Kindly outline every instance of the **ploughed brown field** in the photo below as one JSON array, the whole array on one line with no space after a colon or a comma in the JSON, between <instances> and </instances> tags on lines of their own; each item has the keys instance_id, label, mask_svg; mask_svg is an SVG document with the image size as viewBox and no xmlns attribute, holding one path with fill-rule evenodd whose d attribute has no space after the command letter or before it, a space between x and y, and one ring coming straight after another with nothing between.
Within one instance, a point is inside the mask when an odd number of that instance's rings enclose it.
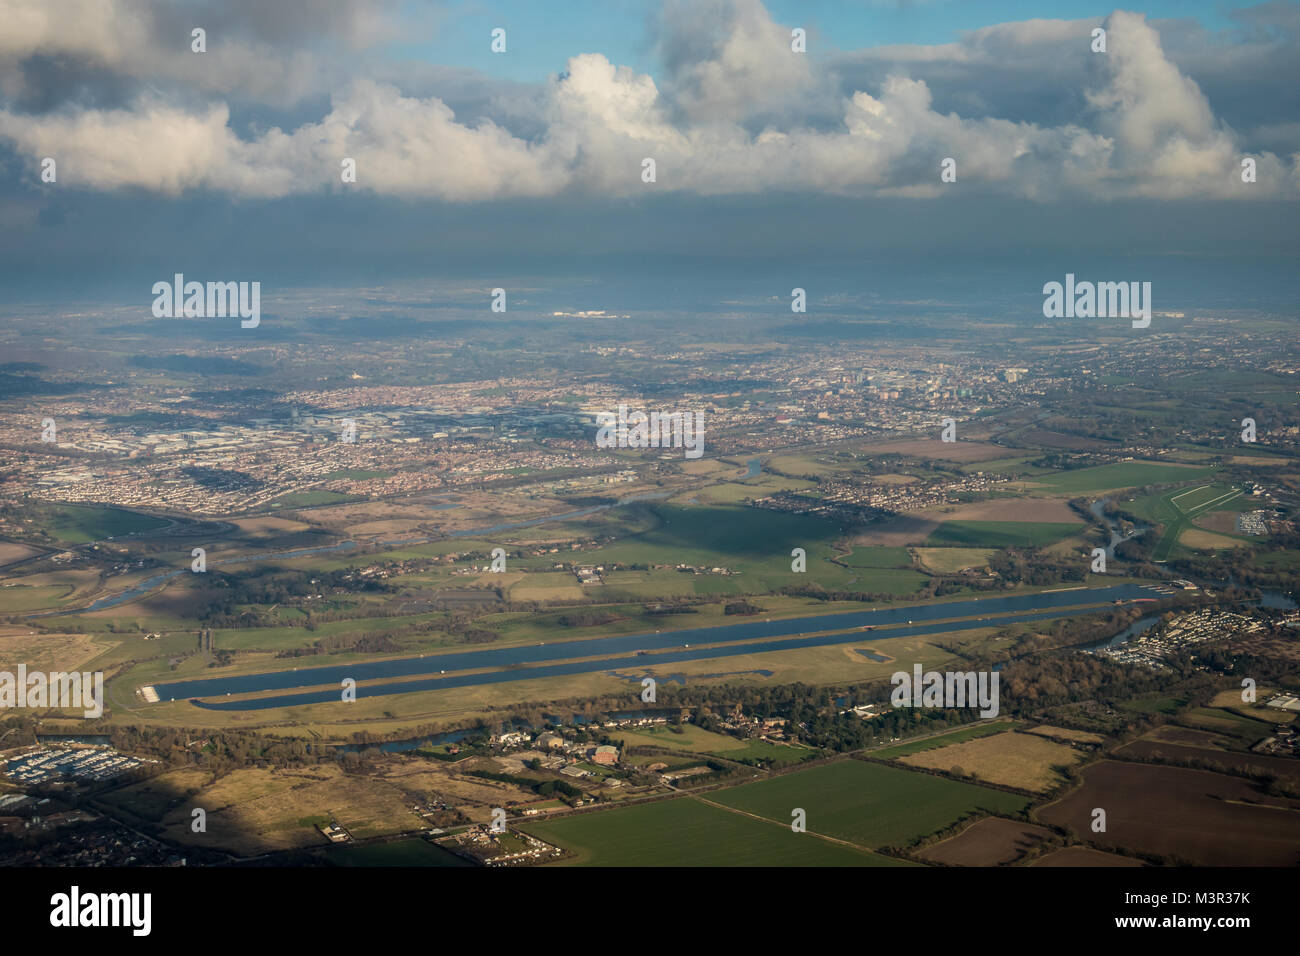
<instances>
[{"instance_id":1,"label":"ploughed brown field","mask_svg":"<svg viewBox=\"0 0 1300 956\"><path fill-rule=\"evenodd\" d=\"M0 566L16 562L40 553L40 549L17 543L0 541Z\"/></svg>"},{"instance_id":2,"label":"ploughed brown field","mask_svg":"<svg viewBox=\"0 0 1300 956\"><path fill-rule=\"evenodd\" d=\"M1147 865L1140 860L1076 845L1058 850L1038 858L1029 865L1036 867L1139 867Z\"/></svg>"},{"instance_id":3,"label":"ploughed brown field","mask_svg":"<svg viewBox=\"0 0 1300 956\"><path fill-rule=\"evenodd\" d=\"M896 514L882 520L870 523L851 537L850 543L856 546L894 547L923 542L938 526L938 521L905 514Z\"/></svg>"},{"instance_id":4,"label":"ploughed brown field","mask_svg":"<svg viewBox=\"0 0 1300 956\"><path fill-rule=\"evenodd\" d=\"M904 514L898 514L870 523L852 535L851 543L858 546L886 546L921 545L943 521L1002 521L1078 523L1082 529L1082 520L1063 499L1022 497L1013 499L994 499L988 501L946 506Z\"/></svg>"},{"instance_id":5,"label":"ploughed brown field","mask_svg":"<svg viewBox=\"0 0 1300 956\"><path fill-rule=\"evenodd\" d=\"M988 866L1009 864L1019 859L1031 848L1051 836L1051 831L1036 825L995 817L988 817L976 822L956 836L924 848L917 855L924 859L949 865L968 866Z\"/></svg>"},{"instance_id":6,"label":"ploughed brown field","mask_svg":"<svg viewBox=\"0 0 1300 956\"><path fill-rule=\"evenodd\" d=\"M1056 432L1036 428L1032 428L1020 434L1019 440L1030 445L1036 445L1082 451L1087 450L1096 450L1106 448L1110 443L1075 435Z\"/></svg>"},{"instance_id":7,"label":"ploughed brown field","mask_svg":"<svg viewBox=\"0 0 1300 956\"><path fill-rule=\"evenodd\" d=\"M1224 534L1237 534L1236 525L1237 513L1233 511L1215 511L1205 514L1198 515L1195 520L1196 525L1207 530Z\"/></svg>"},{"instance_id":8,"label":"ploughed brown field","mask_svg":"<svg viewBox=\"0 0 1300 956\"><path fill-rule=\"evenodd\" d=\"M1084 784L1065 797L1038 810L1037 817L1047 823L1072 828L1078 836L1101 848L1120 847L1204 865L1294 866L1300 863L1300 800L1269 796L1249 780L1206 771L1106 760L1082 770ZM1106 810L1106 833L1092 833L1093 807Z\"/></svg>"},{"instance_id":9,"label":"ploughed brown field","mask_svg":"<svg viewBox=\"0 0 1300 956\"><path fill-rule=\"evenodd\" d=\"M1147 740L1140 740L1116 750L1118 755L1178 764L1188 761L1197 761L1252 774L1272 774L1293 784L1300 784L1300 761L1283 757L1226 752L1219 750L1192 747ZM1212 765L1205 769L1215 769Z\"/></svg>"},{"instance_id":10,"label":"ploughed brown field","mask_svg":"<svg viewBox=\"0 0 1300 956\"><path fill-rule=\"evenodd\" d=\"M1009 451L1006 447L979 442L962 440L950 443L942 442L937 430L933 439L909 439L867 444L860 447L863 454L912 456L958 462L969 462L1007 457Z\"/></svg>"},{"instance_id":11,"label":"ploughed brown field","mask_svg":"<svg viewBox=\"0 0 1300 956\"><path fill-rule=\"evenodd\" d=\"M1082 518L1070 508L1065 500L1056 498L1019 497L1015 498L1001 498L928 510L917 514L939 518L945 521L999 521L1076 523L1082 526Z\"/></svg>"},{"instance_id":12,"label":"ploughed brown field","mask_svg":"<svg viewBox=\"0 0 1300 956\"><path fill-rule=\"evenodd\" d=\"M1204 748L1225 749L1231 745L1231 739L1205 731L1167 723L1158 727L1143 736L1142 740ZM1238 697L1235 690L1232 696Z\"/></svg>"}]
</instances>

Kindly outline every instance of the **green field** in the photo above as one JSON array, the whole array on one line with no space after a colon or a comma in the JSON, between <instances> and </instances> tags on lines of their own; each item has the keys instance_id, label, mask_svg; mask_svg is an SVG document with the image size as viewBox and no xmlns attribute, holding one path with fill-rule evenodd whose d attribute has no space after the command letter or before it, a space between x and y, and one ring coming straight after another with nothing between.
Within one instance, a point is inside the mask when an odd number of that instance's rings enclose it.
<instances>
[{"instance_id":1,"label":"green field","mask_svg":"<svg viewBox=\"0 0 1300 956\"><path fill-rule=\"evenodd\" d=\"M724 482L701 489L698 493L698 497L711 504L737 504L748 498L759 498L776 492L789 490L796 491L814 487L812 482L773 476L764 476L733 482Z\"/></svg>"},{"instance_id":2,"label":"green field","mask_svg":"<svg viewBox=\"0 0 1300 956\"><path fill-rule=\"evenodd\" d=\"M868 569L843 584L847 590L887 594L901 596L912 594L922 588L928 579L923 573L914 570L886 568L882 569Z\"/></svg>"},{"instance_id":3,"label":"green field","mask_svg":"<svg viewBox=\"0 0 1300 956\"><path fill-rule=\"evenodd\" d=\"M82 544L138 532L156 530L167 526L169 522L163 519L111 507L62 505L50 509L50 514L43 524L44 529L53 537L62 542L70 544Z\"/></svg>"},{"instance_id":4,"label":"green field","mask_svg":"<svg viewBox=\"0 0 1300 956\"><path fill-rule=\"evenodd\" d=\"M349 496L326 490L316 490L283 495L270 502L267 507L271 509L293 508L326 505L351 500Z\"/></svg>"},{"instance_id":5,"label":"green field","mask_svg":"<svg viewBox=\"0 0 1300 956\"><path fill-rule=\"evenodd\" d=\"M977 808L1012 814L1022 811L1029 803L1025 797L950 780L936 776L851 759L847 759L708 794L711 801L776 821L789 823L794 807L806 810L808 831L846 840L860 846L877 848L889 845L904 845L946 826Z\"/></svg>"},{"instance_id":6,"label":"green field","mask_svg":"<svg viewBox=\"0 0 1300 956\"><path fill-rule=\"evenodd\" d=\"M1191 527L1195 518L1210 511L1235 508L1243 495L1242 490L1225 484L1209 483L1169 491L1159 495L1146 496L1128 504L1128 510L1163 526L1163 534L1153 550L1153 560L1163 562L1173 556L1181 534Z\"/></svg>"},{"instance_id":7,"label":"green field","mask_svg":"<svg viewBox=\"0 0 1300 956\"><path fill-rule=\"evenodd\" d=\"M404 627L437 621L446 616L439 611L396 618L360 618L323 622L316 625L314 630L288 625L283 627L226 629L219 632L218 646L233 650L279 650L296 647L306 647L319 640L330 637L381 633L392 630L398 620ZM445 636L434 634L434 638Z\"/></svg>"},{"instance_id":8,"label":"green field","mask_svg":"<svg viewBox=\"0 0 1300 956\"><path fill-rule=\"evenodd\" d=\"M961 521L947 521L940 525L926 540L925 545L931 547L950 546L991 548L1017 546L1039 547L1052 544L1079 532L1083 528L1082 524L1059 522L962 521Z\"/></svg>"},{"instance_id":9,"label":"green field","mask_svg":"<svg viewBox=\"0 0 1300 956\"><path fill-rule=\"evenodd\" d=\"M1180 722L1204 730L1209 730L1235 738L1248 746L1253 745L1268 735L1271 729L1271 724L1223 709L1211 707L1200 707L1181 715Z\"/></svg>"},{"instance_id":10,"label":"green field","mask_svg":"<svg viewBox=\"0 0 1300 956\"><path fill-rule=\"evenodd\" d=\"M804 746L793 747L757 739L744 740L722 734L713 733L689 724L683 726L683 733L679 734L662 727L635 731L620 731L615 735L624 746L650 746L676 751L689 762L711 756L738 761L762 760L778 766L801 762L822 755L822 751ZM650 756L636 755L637 763L646 763L663 760L680 762L680 758L667 755Z\"/></svg>"},{"instance_id":11,"label":"green field","mask_svg":"<svg viewBox=\"0 0 1300 956\"><path fill-rule=\"evenodd\" d=\"M822 756L822 752L804 747L792 747L760 740L744 741L744 746L717 755L737 761L762 760L779 767L802 762L815 757Z\"/></svg>"},{"instance_id":12,"label":"green field","mask_svg":"<svg viewBox=\"0 0 1300 956\"><path fill-rule=\"evenodd\" d=\"M839 526L822 518L727 504L690 506L658 504L650 509L655 523L646 530L628 535L606 547L583 552L585 562L594 564L665 565L670 569L682 564L709 567L719 566L742 572L738 575L680 575L698 593L759 593L794 584L814 582L828 588L844 587L855 575L855 571L832 563ZM791 550L797 547L806 549L807 573L791 571Z\"/></svg>"},{"instance_id":13,"label":"green field","mask_svg":"<svg viewBox=\"0 0 1300 956\"><path fill-rule=\"evenodd\" d=\"M1038 456L1024 456L982 461L961 465L958 470L969 474L980 472L987 474L995 473L1036 475L1049 472L1052 470L1028 464Z\"/></svg>"},{"instance_id":14,"label":"green field","mask_svg":"<svg viewBox=\"0 0 1300 956\"><path fill-rule=\"evenodd\" d=\"M57 606L74 592L74 588L67 586L46 586L32 587L20 585L0 587L0 613L20 612Z\"/></svg>"},{"instance_id":15,"label":"green field","mask_svg":"<svg viewBox=\"0 0 1300 956\"><path fill-rule=\"evenodd\" d=\"M742 749L746 742L737 738L708 731L691 724L681 725L682 733L677 733L664 726L632 731L618 731L614 734L626 746L647 745L694 753L715 753L724 754L729 751Z\"/></svg>"},{"instance_id":16,"label":"green field","mask_svg":"<svg viewBox=\"0 0 1300 956\"><path fill-rule=\"evenodd\" d=\"M850 554L836 558L839 563L851 569L855 574L841 585L848 590L904 596L911 594L921 589L927 583L928 577L916 569L911 553L904 547L860 547L854 549ZM824 586L831 586L819 577L818 582ZM814 570L810 562L809 572Z\"/></svg>"},{"instance_id":17,"label":"green field","mask_svg":"<svg viewBox=\"0 0 1300 956\"><path fill-rule=\"evenodd\" d=\"M987 566L996 549L947 547L949 548L918 548L916 553L921 565L932 572L952 574L968 568L978 568Z\"/></svg>"},{"instance_id":18,"label":"green field","mask_svg":"<svg viewBox=\"0 0 1300 956\"><path fill-rule=\"evenodd\" d=\"M1126 462L1061 472L1052 476L1040 476L1033 479L1035 485L1043 486L1059 492L1073 494L1194 480L1210 474L1214 469L1155 462Z\"/></svg>"},{"instance_id":19,"label":"green field","mask_svg":"<svg viewBox=\"0 0 1300 956\"><path fill-rule=\"evenodd\" d=\"M1172 494L1167 498L1176 508L1189 518L1211 511L1230 506L1233 501L1241 497L1244 493L1241 489L1221 484L1206 484Z\"/></svg>"},{"instance_id":20,"label":"green field","mask_svg":"<svg viewBox=\"0 0 1300 956\"><path fill-rule=\"evenodd\" d=\"M885 759L893 759L998 733L1009 729L1014 725L1006 720L982 720L974 724L956 729L947 733L908 742L880 750L873 751L873 756Z\"/></svg>"},{"instance_id":21,"label":"green field","mask_svg":"<svg viewBox=\"0 0 1300 956\"><path fill-rule=\"evenodd\" d=\"M807 833L795 833L790 829L788 808L781 824L768 823L702 803L687 796L657 802L622 807L543 822L522 824L519 828L576 854L575 864L599 866L891 866L907 864L866 850L829 842Z\"/></svg>"},{"instance_id":22,"label":"green field","mask_svg":"<svg viewBox=\"0 0 1300 956\"><path fill-rule=\"evenodd\" d=\"M876 569L895 568L911 568L913 563L910 553L906 547L862 547L854 549L849 555L837 559L847 567Z\"/></svg>"},{"instance_id":23,"label":"green field","mask_svg":"<svg viewBox=\"0 0 1300 956\"><path fill-rule=\"evenodd\" d=\"M665 727L633 731L620 731L617 735L624 746L651 746L679 751L684 754L714 755L737 761L762 760L778 765L796 763L820 755L820 751L804 747L791 747L756 739L744 740L722 734L713 733L692 725L682 725L682 733L676 733ZM646 762L664 758L646 758Z\"/></svg>"}]
</instances>

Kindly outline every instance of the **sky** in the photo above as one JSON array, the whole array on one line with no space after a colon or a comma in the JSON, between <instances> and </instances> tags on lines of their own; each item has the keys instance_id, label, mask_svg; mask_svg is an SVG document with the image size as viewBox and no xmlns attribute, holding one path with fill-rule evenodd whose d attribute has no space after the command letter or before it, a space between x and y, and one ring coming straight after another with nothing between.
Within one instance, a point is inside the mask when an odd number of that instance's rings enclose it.
<instances>
[{"instance_id":1,"label":"sky","mask_svg":"<svg viewBox=\"0 0 1300 956\"><path fill-rule=\"evenodd\" d=\"M584 0L559 4L565 15L555 16L552 5L523 0L511 3L466 3L447 8L436 27L416 41L394 46L401 55L449 65L471 67L524 82L542 81L570 56L598 50L614 62L657 76L662 66L655 54L653 43L654 14L659 5L628 0ZM774 0L764 5L777 23L803 27L818 36L823 49L810 51L815 57L876 46L907 44L932 46L958 41L962 33L993 24L1046 18L1069 20L1101 19L1115 8L1086 0L1046 3L1041 0L1007 0L1001 3L960 0L909 2L902 0ZM1140 7L1149 19L1195 18L1203 27L1217 31L1233 29L1232 5L1198 0L1160 0ZM495 57L483 39L498 25L521 37L508 58Z\"/></svg>"},{"instance_id":2,"label":"sky","mask_svg":"<svg viewBox=\"0 0 1300 956\"><path fill-rule=\"evenodd\" d=\"M0 296L0 301L130 295L172 273L299 285L370 284L424 276L552 276L634 286L648 303L657 283L795 283L800 275L859 289L887 286L900 297L935 286L994 297L1002 286L1097 268L1171 277L1171 302L1205 296L1293 301L1300 191L1300 3L1151 2L1132 10L1081 2L841 0L626 0L484 3L209 0L0 0ZM194 27L205 30L205 52L192 50ZM493 29L503 28L505 52L492 52ZM791 49L794 29L806 31L804 52ZM355 182L343 182L344 160L355 162Z\"/></svg>"}]
</instances>

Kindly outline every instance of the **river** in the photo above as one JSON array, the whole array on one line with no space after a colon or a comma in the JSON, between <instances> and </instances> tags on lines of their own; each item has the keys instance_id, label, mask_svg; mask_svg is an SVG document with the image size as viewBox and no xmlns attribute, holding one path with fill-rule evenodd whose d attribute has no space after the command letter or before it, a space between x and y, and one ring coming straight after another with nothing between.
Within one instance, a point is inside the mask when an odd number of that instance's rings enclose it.
<instances>
[{"instance_id":1,"label":"river","mask_svg":"<svg viewBox=\"0 0 1300 956\"><path fill-rule=\"evenodd\" d=\"M1104 508L1112 499L1104 498L1091 504L1089 510L1110 532L1110 541L1105 550L1107 559L1114 560L1114 550L1116 546L1126 540L1143 535L1150 530L1150 526L1135 524L1133 530L1127 535L1120 535L1118 524L1105 513Z\"/></svg>"}]
</instances>

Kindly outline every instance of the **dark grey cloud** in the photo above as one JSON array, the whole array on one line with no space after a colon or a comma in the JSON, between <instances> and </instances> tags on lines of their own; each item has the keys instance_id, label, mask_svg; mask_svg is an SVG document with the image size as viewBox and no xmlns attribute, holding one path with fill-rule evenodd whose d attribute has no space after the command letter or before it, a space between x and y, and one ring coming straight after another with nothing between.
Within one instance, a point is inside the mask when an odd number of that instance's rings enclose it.
<instances>
[{"instance_id":1,"label":"dark grey cloud","mask_svg":"<svg viewBox=\"0 0 1300 956\"><path fill-rule=\"evenodd\" d=\"M99 63L65 53L61 54L33 54L17 64L12 108L25 113L43 113L73 104L92 109L125 109L142 89L140 81Z\"/></svg>"},{"instance_id":2,"label":"dark grey cloud","mask_svg":"<svg viewBox=\"0 0 1300 956\"><path fill-rule=\"evenodd\" d=\"M16 0L0 38L0 96L14 109L36 113L63 107L114 108L146 92L159 91L188 104L197 97L244 99L286 106L303 97L321 94L345 81L351 70L378 58L377 51L402 36L402 25L433 29L440 5L409 6L395 0L297 0L291 3L267 3L256 0L62 0L54 6L39 0ZM191 32L197 27L206 31L207 52L200 56L191 51Z\"/></svg>"}]
</instances>

